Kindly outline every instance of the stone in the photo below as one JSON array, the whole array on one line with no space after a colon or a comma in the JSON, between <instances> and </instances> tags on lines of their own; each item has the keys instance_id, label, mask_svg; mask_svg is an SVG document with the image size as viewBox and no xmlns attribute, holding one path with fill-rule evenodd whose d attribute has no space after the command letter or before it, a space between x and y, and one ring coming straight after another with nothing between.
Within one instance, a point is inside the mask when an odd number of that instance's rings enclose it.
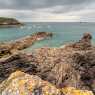
<instances>
[{"instance_id":1,"label":"stone","mask_svg":"<svg viewBox=\"0 0 95 95\"><path fill-rule=\"evenodd\" d=\"M90 33L84 33L82 38L80 38L82 39L78 41L80 42L77 42L71 45L71 47L76 48L74 49L78 48L77 49L85 50L90 49L92 45L91 42L92 37Z\"/></svg>"},{"instance_id":2,"label":"stone","mask_svg":"<svg viewBox=\"0 0 95 95\"><path fill-rule=\"evenodd\" d=\"M92 95L94 94L90 91L84 90L79 90L72 87L67 87L60 89L57 88L53 85L46 81L44 81L40 78L38 76L32 75L27 74L20 71L15 71L17 72L12 73L8 79L3 82L0 86L0 95Z\"/></svg>"},{"instance_id":3,"label":"stone","mask_svg":"<svg viewBox=\"0 0 95 95\"><path fill-rule=\"evenodd\" d=\"M60 90L59 90L54 86L48 82L41 80L38 76L26 74L20 71L16 71L16 72L12 74L9 78L0 85L0 95L61 95Z\"/></svg>"},{"instance_id":4,"label":"stone","mask_svg":"<svg viewBox=\"0 0 95 95\"><path fill-rule=\"evenodd\" d=\"M92 91L95 95L95 47L92 45L89 46L88 43L91 44L91 39L90 35L87 34L87 36L83 36L81 40L78 42L71 44L73 45L68 45L64 47L58 48L51 48L47 47L34 50L31 54L24 53L20 53L12 55L10 57L3 59L0 60L0 70L1 74L0 77L0 81L2 82L7 79L10 75L12 73L16 71L17 70L24 71L22 72L29 74L31 77L31 75L35 75L42 79L43 81L47 81L59 89L62 89L66 87L72 87L76 89L88 91ZM74 44L76 44L76 47L74 47ZM87 43L85 42L88 41ZM83 40L84 39L86 40Z\"/></svg>"},{"instance_id":5,"label":"stone","mask_svg":"<svg viewBox=\"0 0 95 95\"><path fill-rule=\"evenodd\" d=\"M8 43L4 43L0 44L0 57L2 57L9 54L11 55L12 53L17 52L20 50L26 49L27 48L31 46L36 42L40 40L47 39L45 38L50 38L52 34L53 33L45 32L39 32L34 34L23 38L15 41L13 42ZM2 55L2 53L3 53L3 54Z\"/></svg>"}]
</instances>

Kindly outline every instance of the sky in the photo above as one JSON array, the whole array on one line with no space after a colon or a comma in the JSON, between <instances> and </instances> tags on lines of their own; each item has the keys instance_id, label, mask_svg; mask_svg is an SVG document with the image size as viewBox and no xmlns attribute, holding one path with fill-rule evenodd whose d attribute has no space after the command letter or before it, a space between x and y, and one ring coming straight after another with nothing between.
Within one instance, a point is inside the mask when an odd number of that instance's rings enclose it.
<instances>
[{"instance_id":1,"label":"sky","mask_svg":"<svg viewBox=\"0 0 95 95\"><path fill-rule=\"evenodd\" d=\"M0 0L0 17L13 17L18 19L22 21L33 22L78 22L82 21L91 22L95 22L95 0Z\"/></svg>"}]
</instances>

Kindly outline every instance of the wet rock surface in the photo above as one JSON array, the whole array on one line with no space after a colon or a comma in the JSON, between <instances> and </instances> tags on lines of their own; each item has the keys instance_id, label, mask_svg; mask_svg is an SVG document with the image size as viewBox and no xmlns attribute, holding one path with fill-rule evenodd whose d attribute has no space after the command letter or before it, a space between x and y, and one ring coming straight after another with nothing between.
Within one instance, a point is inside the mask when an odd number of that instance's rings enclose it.
<instances>
[{"instance_id":1,"label":"wet rock surface","mask_svg":"<svg viewBox=\"0 0 95 95\"><path fill-rule=\"evenodd\" d=\"M41 48L34 51L30 54L25 54L21 53L15 54L9 57L4 59L0 59L0 70L1 74L0 76L0 80L4 85L3 81L9 77L11 73L12 73L17 70L19 70L25 73L28 73L31 77L31 75L35 75L41 78L42 80L47 81L59 89L59 88L62 89L66 87L73 87L77 89L86 90L92 91L95 95L95 47L91 45L91 38L92 38L90 34L86 33L79 42L73 43L75 44L68 45L62 48ZM75 94L71 94L69 95L73 95ZM57 93L53 94L56 95L56 94ZM8 94L3 94L6 95ZM28 95L27 93L26 95ZM34 95L36 95L35 93ZM43 93L42 95L44 95ZM52 95L51 93L50 95ZM59 93L58 95L60 95ZM77 95L76 93L75 95ZM87 95L89 95L88 93Z\"/></svg>"}]
</instances>

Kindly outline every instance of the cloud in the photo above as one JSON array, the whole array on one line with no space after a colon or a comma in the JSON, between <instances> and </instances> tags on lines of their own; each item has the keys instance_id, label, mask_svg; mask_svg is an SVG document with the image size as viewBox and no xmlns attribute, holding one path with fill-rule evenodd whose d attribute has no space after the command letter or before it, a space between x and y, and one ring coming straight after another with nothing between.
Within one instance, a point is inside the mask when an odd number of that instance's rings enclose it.
<instances>
[{"instance_id":1,"label":"cloud","mask_svg":"<svg viewBox=\"0 0 95 95\"><path fill-rule=\"evenodd\" d=\"M95 18L95 0L0 0L0 16L13 17L15 17L20 20L25 21L60 21L58 22L67 21L95 21L94 16Z\"/></svg>"},{"instance_id":2,"label":"cloud","mask_svg":"<svg viewBox=\"0 0 95 95\"><path fill-rule=\"evenodd\" d=\"M72 7L76 6L77 4L77 7L82 4L85 3L94 2L95 4L95 0L0 0L0 8L3 9L19 9L17 10L24 9L32 9L43 8L52 7L60 5L63 6L67 6L71 8Z\"/></svg>"},{"instance_id":3,"label":"cloud","mask_svg":"<svg viewBox=\"0 0 95 95\"><path fill-rule=\"evenodd\" d=\"M52 22L50 21L55 22L59 22L60 21L61 22L66 21L70 22L68 21L77 21L81 18L78 16L71 16L64 14L57 14L55 15L54 13L45 11L46 10L42 11L44 10L33 10L35 11L29 10L11 10L7 9L9 10L0 10L0 15L4 17L4 16L7 17L14 17L19 19L20 20L24 21L28 21L32 22L30 21L35 22L46 22L44 21L48 22Z\"/></svg>"}]
</instances>

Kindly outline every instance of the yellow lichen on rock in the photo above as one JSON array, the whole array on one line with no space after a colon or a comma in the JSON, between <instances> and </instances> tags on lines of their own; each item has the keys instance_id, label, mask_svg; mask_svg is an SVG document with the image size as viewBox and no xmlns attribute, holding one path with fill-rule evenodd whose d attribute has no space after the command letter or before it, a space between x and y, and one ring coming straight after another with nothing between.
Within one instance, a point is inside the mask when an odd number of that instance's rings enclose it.
<instances>
[{"instance_id":1,"label":"yellow lichen on rock","mask_svg":"<svg viewBox=\"0 0 95 95\"><path fill-rule=\"evenodd\" d=\"M36 95L38 92L38 95L60 95L60 91L54 86L48 82L41 80L38 76L32 75L27 74L19 71L18 71L14 73L7 79L8 80L4 82L0 85L0 89L3 88L5 88L1 90L3 91L0 91L0 95ZM5 85L6 84L8 85Z\"/></svg>"},{"instance_id":2,"label":"yellow lichen on rock","mask_svg":"<svg viewBox=\"0 0 95 95\"><path fill-rule=\"evenodd\" d=\"M90 91L84 90L79 90L72 87L64 87L66 88L62 88L61 91L66 95L92 95L94 94Z\"/></svg>"},{"instance_id":3,"label":"yellow lichen on rock","mask_svg":"<svg viewBox=\"0 0 95 95\"><path fill-rule=\"evenodd\" d=\"M16 71L15 73L11 74L11 76L5 81L0 85L0 95L92 95L94 94L90 91L82 90L78 90L72 87L65 87L61 89L61 90L57 88L53 85L50 83L46 81L44 81L40 78L39 77L34 75L30 75L20 71Z\"/></svg>"}]
</instances>

